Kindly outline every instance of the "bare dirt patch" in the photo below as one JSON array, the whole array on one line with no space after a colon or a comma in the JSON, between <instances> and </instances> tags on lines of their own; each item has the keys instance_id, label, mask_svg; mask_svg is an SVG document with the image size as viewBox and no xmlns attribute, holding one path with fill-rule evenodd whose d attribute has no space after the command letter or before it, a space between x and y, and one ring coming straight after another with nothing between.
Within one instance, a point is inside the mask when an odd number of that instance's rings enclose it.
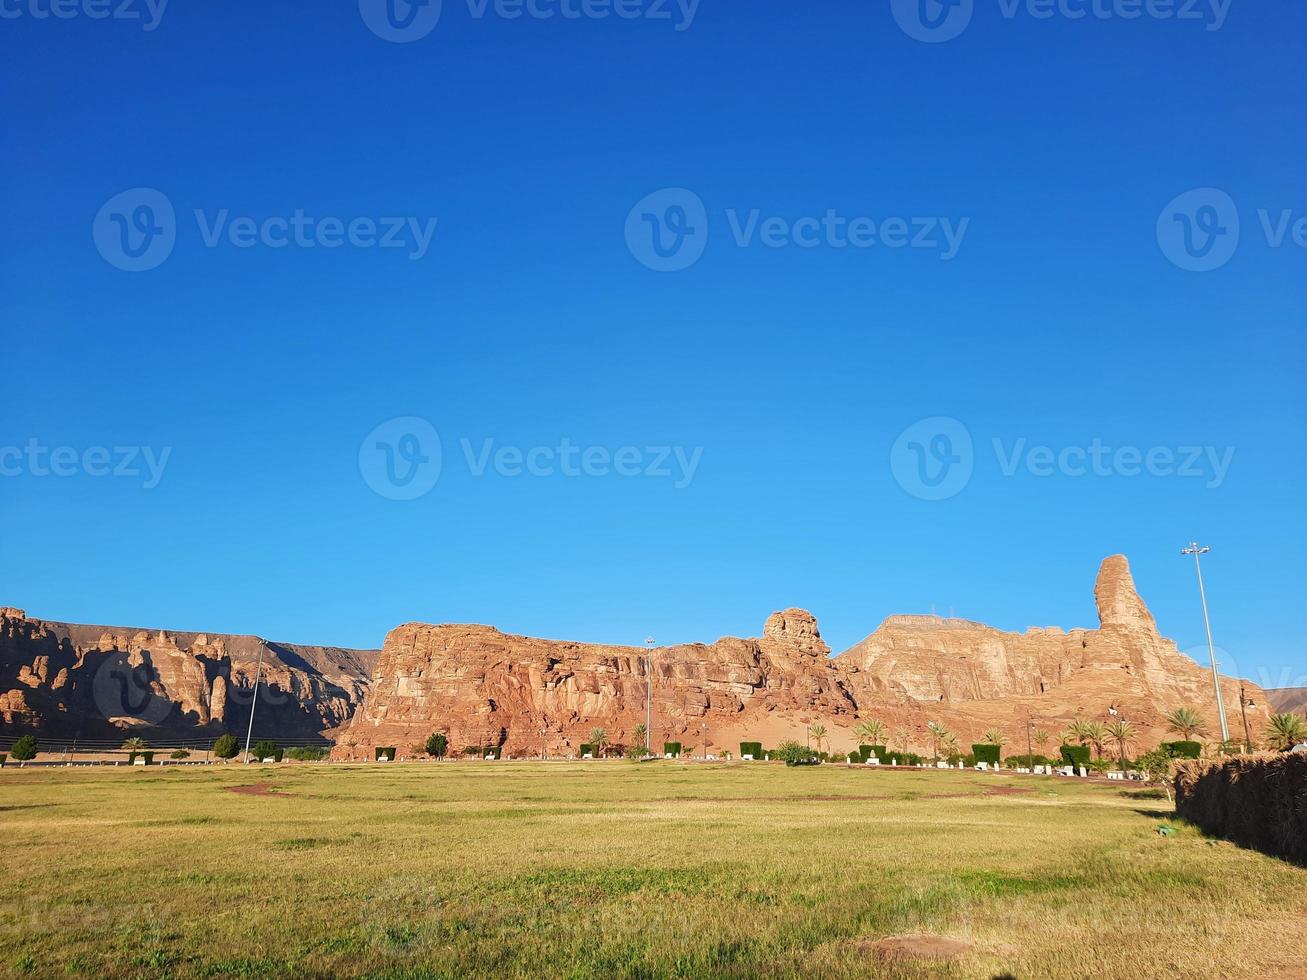
<instances>
[{"instance_id":1,"label":"bare dirt patch","mask_svg":"<svg viewBox=\"0 0 1307 980\"><path fill-rule=\"evenodd\" d=\"M278 796L285 797L293 795L275 790L270 783L258 783L247 785L227 787L226 791L242 795L267 797L268 796Z\"/></svg>"},{"instance_id":2,"label":"bare dirt patch","mask_svg":"<svg viewBox=\"0 0 1307 980\"><path fill-rule=\"evenodd\" d=\"M940 799L957 799L983 797L998 797L1028 794L1034 791L1029 788L1006 785L986 788L980 793L923 794L920 798L933 800Z\"/></svg>"},{"instance_id":3,"label":"bare dirt patch","mask_svg":"<svg viewBox=\"0 0 1307 980\"><path fill-rule=\"evenodd\" d=\"M959 939L929 934L910 934L888 937L872 942L859 943L861 949L885 960L919 959L942 960L953 959L973 950L973 944Z\"/></svg>"}]
</instances>

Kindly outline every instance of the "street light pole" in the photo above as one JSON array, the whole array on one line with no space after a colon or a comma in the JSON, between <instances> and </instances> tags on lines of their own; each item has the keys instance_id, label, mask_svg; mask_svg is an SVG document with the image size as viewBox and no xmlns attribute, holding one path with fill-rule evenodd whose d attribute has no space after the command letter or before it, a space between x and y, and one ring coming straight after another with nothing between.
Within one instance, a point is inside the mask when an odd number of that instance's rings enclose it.
<instances>
[{"instance_id":1,"label":"street light pole","mask_svg":"<svg viewBox=\"0 0 1307 980\"><path fill-rule=\"evenodd\" d=\"M259 650L250 716L244 753L244 764L249 764L249 752L256 707L258 688L261 676L261 663L263 654L264 644L260 643Z\"/></svg>"},{"instance_id":2,"label":"street light pole","mask_svg":"<svg viewBox=\"0 0 1307 980\"><path fill-rule=\"evenodd\" d=\"M645 643L649 651L645 658L646 680L646 724L645 728L646 744L646 753L651 752L652 740L652 652L655 639L651 636L646 638Z\"/></svg>"},{"instance_id":3,"label":"street light pole","mask_svg":"<svg viewBox=\"0 0 1307 980\"><path fill-rule=\"evenodd\" d=\"M1200 546L1195 540L1181 551L1181 555L1193 555L1194 559L1207 638L1214 688L1220 721L1223 743L1229 741L1229 734L1211 630L1201 569L1200 555L1210 552L1210 546Z\"/></svg>"},{"instance_id":4,"label":"street light pole","mask_svg":"<svg viewBox=\"0 0 1307 980\"><path fill-rule=\"evenodd\" d=\"M1242 720L1245 733L1245 748L1248 753L1252 752L1251 740L1246 708L1254 703L1246 697L1244 684L1242 680L1240 682L1240 703Z\"/></svg>"}]
</instances>

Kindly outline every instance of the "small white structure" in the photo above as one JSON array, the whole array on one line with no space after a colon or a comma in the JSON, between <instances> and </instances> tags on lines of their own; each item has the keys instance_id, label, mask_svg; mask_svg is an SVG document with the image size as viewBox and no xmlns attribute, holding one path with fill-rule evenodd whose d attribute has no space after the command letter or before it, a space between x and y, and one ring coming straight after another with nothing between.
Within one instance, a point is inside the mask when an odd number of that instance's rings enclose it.
<instances>
[{"instance_id":1,"label":"small white structure","mask_svg":"<svg viewBox=\"0 0 1307 980\"><path fill-rule=\"evenodd\" d=\"M593 754L591 753L586 753L582 755L582 759L593 759Z\"/></svg>"},{"instance_id":2,"label":"small white structure","mask_svg":"<svg viewBox=\"0 0 1307 980\"><path fill-rule=\"evenodd\" d=\"M870 756L866 761L865 765L880 766L880 760L874 756Z\"/></svg>"},{"instance_id":3,"label":"small white structure","mask_svg":"<svg viewBox=\"0 0 1307 980\"><path fill-rule=\"evenodd\" d=\"M947 769L951 768L948 762L941 760L936 763L937 768L942 769Z\"/></svg>"},{"instance_id":4,"label":"small white structure","mask_svg":"<svg viewBox=\"0 0 1307 980\"><path fill-rule=\"evenodd\" d=\"M744 761L754 761L754 756L751 754L742 754L741 759Z\"/></svg>"},{"instance_id":5,"label":"small white structure","mask_svg":"<svg viewBox=\"0 0 1307 980\"><path fill-rule=\"evenodd\" d=\"M981 762L977 762L975 768L979 771L987 771L989 767L988 763L984 761L979 761Z\"/></svg>"},{"instance_id":6,"label":"small white structure","mask_svg":"<svg viewBox=\"0 0 1307 980\"><path fill-rule=\"evenodd\" d=\"M1081 778L1086 778L1088 775L1088 770L1083 767L1079 767L1078 773Z\"/></svg>"},{"instance_id":7,"label":"small white structure","mask_svg":"<svg viewBox=\"0 0 1307 980\"><path fill-rule=\"evenodd\" d=\"M1125 780L1125 773L1120 771L1109 771L1106 777L1110 780Z\"/></svg>"}]
</instances>

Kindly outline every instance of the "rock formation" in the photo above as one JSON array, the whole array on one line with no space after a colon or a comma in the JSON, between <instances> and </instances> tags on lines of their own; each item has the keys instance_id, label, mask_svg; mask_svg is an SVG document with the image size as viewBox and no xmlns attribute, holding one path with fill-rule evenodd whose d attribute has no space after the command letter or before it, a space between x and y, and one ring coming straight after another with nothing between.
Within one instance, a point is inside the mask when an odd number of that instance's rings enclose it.
<instances>
[{"instance_id":1,"label":"rock formation","mask_svg":"<svg viewBox=\"0 0 1307 980\"><path fill-rule=\"evenodd\" d=\"M890 616L873 634L832 660L811 613L793 608L769 616L758 639L723 638L715 643L644 649L515 637L486 626L405 624L387 636L365 704L339 734L336 753L341 758L370 758L374 745L393 745L404 751L436 730L448 734L453 752L465 746L499 745L507 754L570 753L589 740L590 729L601 726L615 745L630 744L634 727L645 722L646 656L653 674L653 742L672 740L699 747L732 748L741 740L803 739L808 724L819 721L829 729L834 748L851 748L855 724L874 717L886 724L893 743L925 751L930 745L925 726L934 720L951 728L965 747L993 726L1009 737L1008 752L1024 751L1028 724L1056 736L1072 719L1129 721L1145 745L1170 736L1161 718L1177 706L1195 707L1219 733L1209 673L1158 634L1155 622L1139 596L1123 555L1104 560L1095 587L1099 629L1032 628L1023 633L1004 632L978 623L932 616ZM1238 683L1227 678L1222 682L1232 734L1239 734ZM1265 723L1257 708L1249 723L1257 732ZM1055 753L1056 740L1041 748Z\"/></svg>"},{"instance_id":2,"label":"rock formation","mask_svg":"<svg viewBox=\"0 0 1307 980\"><path fill-rule=\"evenodd\" d=\"M455 751L465 746L496 745L509 754L572 753L589 740L591 729L602 726L613 745L631 744L634 727L645 722L647 686L652 676L653 741L673 740L701 746L707 737L723 748L740 732L759 732L764 738L800 733L809 720L851 720L857 707L809 612L792 608L772 615L757 639L724 638L711 645L695 644L652 649L564 642L509 635L487 626L405 624L387 635L365 705L338 737L338 757L369 757L374 745L409 747L436 730L446 732Z\"/></svg>"},{"instance_id":3,"label":"rock formation","mask_svg":"<svg viewBox=\"0 0 1307 980\"><path fill-rule=\"evenodd\" d=\"M274 643L255 637L79 625L33 619L17 608L0 607L0 731L10 734L27 731L97 740L148 729L171 735L208 734L239 730L248 721L257 661L262 650L263 660L256 729L271 737L310 739L346 721L362 698L377 652Z\"/></svg>"}]
</instances>

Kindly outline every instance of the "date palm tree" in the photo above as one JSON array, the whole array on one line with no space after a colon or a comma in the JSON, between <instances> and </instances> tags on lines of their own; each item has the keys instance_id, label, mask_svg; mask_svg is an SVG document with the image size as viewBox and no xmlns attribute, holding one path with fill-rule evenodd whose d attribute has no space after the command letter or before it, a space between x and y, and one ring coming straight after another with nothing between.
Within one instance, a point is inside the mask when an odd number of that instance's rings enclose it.
<instances>
[{"instance_id":1,"label":"date palm tree","mask_svg":"<svg viewBox=\"0 0 1307 980\"><path fill-rule=\"evenodd\" d=\"M1296 745L1307 741L1307 720L1300 716L1292 713L1281 713L1271 716L1268 721L1264 736L1268 747L1284 751L1290 750Z\"/></svg>"},{"instance_id":2,"label":"date palm tree","mask_svg":"<svg viewBox=\"0 0 1307 980\"><path fill-rule=\"evenodd\" d=\"M1031 737L1034 744L1040 747L1042 756L1043 750L1051 737L1048 731L1041 729L1035 729L1032 734Z\"/></svg>"},{"instance_id":3,"label":"date palm tree","mask_svg":"<svg viewBox=\"0 0 1307 980\"><path fill-rule=\"evenodd\" d=\"M1118 719L1109 724L1105 730L1105 735L1116 743L1119 749L1119 757L1122 770L1126 768L1127 745L1137 737L1137 733L1128 722Z\"/></svg>"},{"instance_id":4,"label":"date palm tree","mask_svg":"<svg viewBox=\"0 0 1307 980\"><path fill-rule=\"evenodd\" d=\"M592 750L596 756L602 758L609 744L608 737L604 728L596 727L590 732L590 741Z\"/></svg>"},{"instance_id":5,"label":"date palm tree","mask_svg":"<svg viewBox=\"0 0 1307 980\"><path fill-rule=\"evenodd\" d=\"M878 720L873 719L861 723L855 727L854 732L855 736L867 744L876 745L880 744L886 730L884 723Z\"/></svg>"},{"instance_id":6,"label":"date palm tree","mask_svg":"<svg viewBox=\"0 0 1307 980\"><path fill-rule=\"evenodd\" d=\"M1089 744L1094 733L1094 723L1078 718L1072 721L1065 734L1082 746ZM1063 744L1068 744L1071 739L1067 739Z\"/></svg>"},{"instance_id":7,"label":"date palm tree","mask_svg":"<svg viewBox=\"0 0 1307 980\"><path fill-rule=\"evenodd\" d=\"M828 737L826 728L819 723L815 723L808 727L807 733L808 737L811 742L816 744L818 751L820 751L824 742L828 743Z\"/></svg>"},{"instance_id":8,"label":"date palm tree","mask_svg":"<svg viewBox=\"0 0 1307 980\"><path fill-rule=\"evenodd\" d=\"M146 743L141 737L132 737L125 740L121 746L122 750L140 752L146 748Z\"/></svg>"},{"instance_id":9,"label":"date palm tree","mask_svg":"<svg viewBox=\"0 0 1307 980\"><path fill-rule=\"evenodd\" d=\"M999 729L992 727L985 731L982 737L983 742L1001 747L1006 744L1009 740Z\"/></svg>"},{"instance_id":10,"label":"date palm tree","mask_svg":"<svg viewBox=\"0 0 1307 980\"><path fill-rule=\"evenodd\" d=\"M647 740L647 727L642 723L636 725L632 731L632 739L633 747L642 751L645 749Z\"/></svg>"},{"instance_id":11,"label":"date palm tree","mask_svg":"<svg viewBox=\"0 0 1307 980\"><path fill-rule=\"evenodd\" d=\"M1200 715L1192 709L1187 707L1178 707L1163 719L1171 731L1179 735L1185 740L1191 740L1195 734L1205 734L1206 726Z\"/></svg>"},{"instance_id":12,"label":"date palm tree","mask_svg":"<svg viewBox=\"0 0 1307 980\"><path fill-rule=\"evenodd\" d=\"M1086 723L1085 730L1085 735L1089 744L1093 746L1097 758L1101 759L1103 754L1103 746L1107 739L1107 735L1105 727L1100 722L1094 721Z\"/></svg>"},{"instance_id":13,"label":"date palm tree","mask_svg":"<svg viewBox=\"0 0 1307 980\"><path fill-rule=\"evenodd\" d=\"M945 725L935 722L929 722L927 725L927 730L932 740L934 751L934 760L938 761L940 753L940 748L952 734Z\"/></svg>"}]
</instances>

